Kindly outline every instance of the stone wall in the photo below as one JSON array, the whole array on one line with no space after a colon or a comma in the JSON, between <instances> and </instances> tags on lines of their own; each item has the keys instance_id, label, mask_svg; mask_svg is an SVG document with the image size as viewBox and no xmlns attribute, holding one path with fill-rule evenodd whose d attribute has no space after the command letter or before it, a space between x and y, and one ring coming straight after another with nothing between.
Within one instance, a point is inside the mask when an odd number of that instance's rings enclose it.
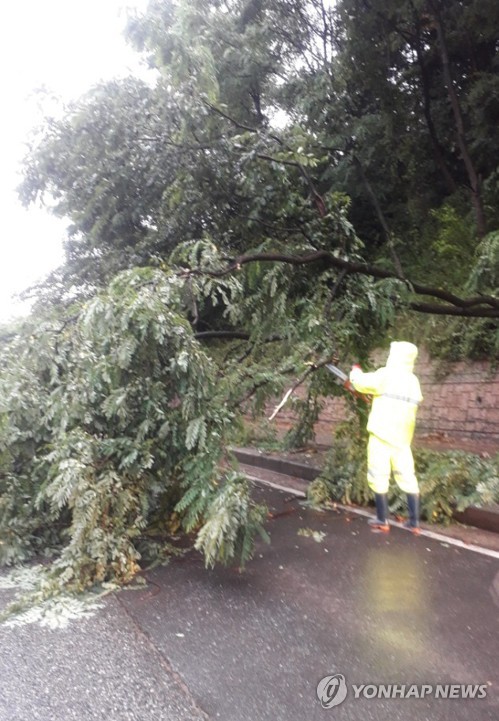
<instances>
[{"instance_id":1,"label":"stone wall","mask_svg":"<svg viewBox=\"0 0 499 721\"><path fill-rule=\"evenodd\" d=\"M421 383L424 399L419 409L417 427L418 435L440 434L450 437L467 439L496 444L499 451L499 372L492 373L489 362L457 363L452 366L449 373L440 378L439 370L424 353L415 368Z\"/></svg>"},{"instance_id":2,"label":"stone wall","mask_svg":"<svg viewBox=\"0 0 499 721\"><path fill-rule=\"evenodd\" d=\"M420 379L424 400L418 411L415 442L422 445L492 452L499 452L499 372L492 372L489 362L475 362L457 363L452 365L432 362L425 352L421 352L414 370ZM330 443L333 429L345 418L346 404L341 398L327 398L315 430L317 443ZM280 427L284 430L293 420L288 408L284 408L277 417ZM380 365L384 364L385 353L380 356Z\"/></svg>"}]
</instances>

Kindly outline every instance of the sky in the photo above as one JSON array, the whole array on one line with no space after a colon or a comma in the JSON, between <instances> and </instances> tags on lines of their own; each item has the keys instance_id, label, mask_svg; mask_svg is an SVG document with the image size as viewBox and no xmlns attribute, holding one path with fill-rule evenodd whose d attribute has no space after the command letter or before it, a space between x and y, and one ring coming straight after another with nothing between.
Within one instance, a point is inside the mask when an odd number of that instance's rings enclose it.
<instances>
[{"instance_id":1,"label":"sky","mask_svg":"<svg viewBox=\"0 0 499 721\"><path fill-rule=\"evenodd\" d=\"M101 80L146 72L139 55L128 47L123 37L127 8L145 10L148 0L6 0L2 9L2 42L0 46L0 66L2 70L2 112L0 116L0 206L3 232L0 237L0 322L27 312L27 306L12 297L34 283L60 264L63 258L62 244L67 222L52 216L42 207L23 208L18 199L16 189L21 180L20 170L30 132L43 118L43 109L40 105L40 94L35 91L43 86L55 97L67 101L80 96Z\"/></svg>"}]
</instances>

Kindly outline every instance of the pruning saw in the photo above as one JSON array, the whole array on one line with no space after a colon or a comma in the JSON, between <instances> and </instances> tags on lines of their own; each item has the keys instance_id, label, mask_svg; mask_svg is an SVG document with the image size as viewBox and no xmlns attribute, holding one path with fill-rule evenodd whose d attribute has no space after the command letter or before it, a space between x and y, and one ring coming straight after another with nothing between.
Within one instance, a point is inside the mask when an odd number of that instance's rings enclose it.
<instances>
[{"instance_id":1,"label":"pruning saw","mask_svg":"<svg viewBox=\"0 0 499 721\"><path fill-rule=\"evenodd\" d=\"M341 380L344 385L348 382L348 377L346 373L336 366L331 363L329 363L325 364L325 366L328 370L340 380Z\"/></svg>"},{"instance_id":2,"label":"pruning saw","mask_svg":"<svg viewBox=\"0 0 499 721\"><path fill-rule=\"evenodd\" d=\"M343 387L354 395L362 399L367 403L371 401L370 397L355 390L346 373L332 363L328 363L324 365L328 370L340 380Z\"/></svg>"},{"instance_id":3,"label":"pruning saw","mask_svg":"<svg viewBox=\"0 0 499 721\"><path fill-rule=\"evenodd\" d=\"M323 365L339 380L344 388L356 396L363 399L366 403L370 403L370 398L367 396L356 391L350 381L346 373L332 363L327 363ZM285 394L279 404L278 404L269 418L269 420L273 420L277 414L286 403L296 386L292 386Z\"/></svg>"}]
</instances>

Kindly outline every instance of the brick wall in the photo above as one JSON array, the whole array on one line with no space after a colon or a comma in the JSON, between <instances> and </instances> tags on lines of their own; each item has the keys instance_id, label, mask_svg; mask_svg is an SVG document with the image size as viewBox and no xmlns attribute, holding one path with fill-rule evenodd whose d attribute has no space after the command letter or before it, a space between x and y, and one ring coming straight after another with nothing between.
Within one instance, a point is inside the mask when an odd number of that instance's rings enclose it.
<instances>
[{"instance_id":1,"label":"brick wall","mask_svg":"<svg viewBox=\"0 0 499 721\"><path fill-rule=\"evenodd\" d=\"M494 452L499 452L499 372L492 373L489 362L466 362L449 365L433 362L423 350L418 359L415 370L420 380L424 399L418 410L415 442L424 445ZM327 398L315 429L317 443L330 443L334 427L345 418L346 404L341 398ZM284 408L277 418L280 427L284 429L291 423L292 417L288 408ZM386 358L385 353L380 356L380 366Z\"/></svg>"},{"instance_id":2,"label":"brick wall","mask_svg":"<svg viewBox=\"0 0 499 721\"><path fill-rule=\"evenodd\" d=\"M441 434L449 437L467 439L493 444L499 449L499 372L492 373L489 362L457 363L451 366L448 374L440 377L439 369L423 351L416 368L425 399L418 410L417 435Z\"/></svg>"}]
</instances>

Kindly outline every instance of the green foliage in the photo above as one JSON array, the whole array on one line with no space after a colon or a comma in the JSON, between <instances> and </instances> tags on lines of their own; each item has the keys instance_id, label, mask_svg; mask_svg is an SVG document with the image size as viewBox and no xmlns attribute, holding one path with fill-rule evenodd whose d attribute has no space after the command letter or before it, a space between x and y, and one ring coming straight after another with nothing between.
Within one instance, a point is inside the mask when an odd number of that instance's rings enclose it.
<instances>
[{"instance_id":1,"label":"green foliage","mask_svg":"<svg viewBox=\"0 0 499 721\"><path fill-rule=\"evenodd\" d=\"M56 345L61 350L61 343L50 323L40 325L36 332L32 329L28 329L24 338L16 334L2 347L2 366L0 380L0 524L1 531L0 561L8 563L26 559L34 549L38 553L49 552L57 532L53 525L56 521L48 505L37 503L36 489L41 483L44 476L39 456L44 453L51 438L51 419L48 407L59 369L55 354Z\"/></svg>"},{"instance_id":2,"label":"green foliage","mask_svg":"<svg viewBox=\"0 0 499 721\"><path fill-rule=\"evenodd\" d=\"M488 234L478 246L476 253L477 261L472 270L468 282L469 291L476 293L488 294L494 292L499 286L499 231Z\"/></svg>"},{"instance_id":3,"label":"green foliage","mask_svg":"<svg viewBox=\"0 0 499 721\"><path fill-rule=\"evenodd\" d=\"M335 491L335 485L322 475L312 481L307 488L307 504L316 509L321 509L327 506L334 497Z\"/></svg>"},{"instance_id":4,"label":"green foliage","mask_svg":"<svg viewBox=\"0 0 499 721\"><path fill-rule=\"evenodd\" d=\"M253 556L255 532L259 532L263 539L268 542L269 538L262 526L267 514L267 508L262 505L256 505L251 502L248 483L244 477L235 473L228 476L227 481L221 490L217 494L211 504L204 524L197 536L195 547L203 552L208 566L212 566L218 561L227 562L236 557L240 558L242 566Z\"/></svg>"},{"instance_id":5,"label":"green foliage","mask_svg":"<svg viewBox=\"0 0 499 721\"><path fill-rule=\"evenodd\" d=\"M415 463L420 487L422 516L430 523L449 523L455 510L461 511L471 505L482 506L499 502L499 456L484 458L478 455L459 451L450 451L440 452L417 449L415 453ZM394 488L391 499L391 510L405 512L405 497Z\"/></svg>"},{"instance_id":6,"label":"green foliage","mask_svg":"<svg viewBox=\"0 0 499 721\"><path fill-rule=\"evenodd\" d=\"M320 411L323 405L317 395L309 390L305 399L295 399L291 405L295 413L297 413L297 420L292 427L287 433L284 439L284 448L289 449L305 447L314 437L314 426L319 416Z\"/></svg>"},{"instance_id":7,"label":"green foliage","mask_svg":"<svg viewBox=\"0 0 499 721\"><path fill-rule=\"evenodd\" d=\"M424 225L421 240L417 245L428 244L424 257L414 258L413 264L420 267L422 272L427 271L427 277L430 282L439 282L441 277L441 268L445 266L447 274L449 287L460 288L468 281L469 270L473 265L475 250L474 229L469 218L469 211L466 200L462 196L448 201L438 208L432 209Z\"/></svg>"},{"instance_id":8,"label":"green foliage","mask_svg":"<svg viewBox=\"0 0 499 721\"><path fill-rule=\"evenodd\" d=\"M234 481L225 481L220 465L235 411L225 402L227 389L216 376L215 366L196 340L183 314L183 285L178 277L147 269L120 273L105 291L83 306L75 318L29 326L3 350L1 376L2 398L0 436L1 468L1 549L4 563L23 560L47 548L57 548L58 555L53 567L60 584L80 590L96 582L126 582L136 573L140 557L138 549L148 528L158 522L158 509L168 518L175 509L186 531L199 531L198 547L208 549L209 562L230 560L232 552L241 552L243 561L250 557L251 535L263 514L242 491L234 495L241 503L212 540L213 504L219 509L226 482L233 489Z\"/></svg>"},{"instance_id":9,"label":"green foliage","mask_svg":"<svg viewBox=\"0 0 499 721\"><path fill-rule=\"evenodd\" d=\"M438 333L438 337L430 343L430 349L437 357L448 358L452 360L459 360L465 358L491 359L494 366L499 358L499 325L495 319L478 319L471 323L467 320L458 318L446 323L444 328ZM499 287L499 231L488 234L477 247L475 261L471 266L466 285L467 292L475 296L488 296L493 297Z\"/></svg>"},{"instance_id":10,"label":"green foliage","mask_svg":"<svg viewBox=\"0 0 499 721\"><path fill-rule=\"evenodd\" d=\"M448 524L451 520L455 511L461 511L470 506L484 506L499 502L499 455L491 458L461 451L433 451L417 448L414 452L416 471L420 488L421 517L430 523ZM343 428L332 445L320 476L309 485L307 499L310 504L317 507L325 506L332 499L351 504L367 505L372 502L372 494L368 487L366 461L367 435L354 435L352 425L347 432ZM390 511L395 514L407 515L407 497L392 481L389 493Z\"/></svg>"},{"instance_id":11,"label":"green foliage","mask_svg":"<svg viewBox=\"0 0 499 721\"><path fill-rule=\"evenodd\" d=\"M365 419L362 414L353 416L338 428L333 439L333 443L326 457L324 466L319 477L310 484L307 495L309 502L320 505L324 503L329 492L329 497L347 504L356 503L362 505L367 504L371 497L366 481L367 468L366 461L367 433L365 429Z\"/></svg>"}]
</instances>

